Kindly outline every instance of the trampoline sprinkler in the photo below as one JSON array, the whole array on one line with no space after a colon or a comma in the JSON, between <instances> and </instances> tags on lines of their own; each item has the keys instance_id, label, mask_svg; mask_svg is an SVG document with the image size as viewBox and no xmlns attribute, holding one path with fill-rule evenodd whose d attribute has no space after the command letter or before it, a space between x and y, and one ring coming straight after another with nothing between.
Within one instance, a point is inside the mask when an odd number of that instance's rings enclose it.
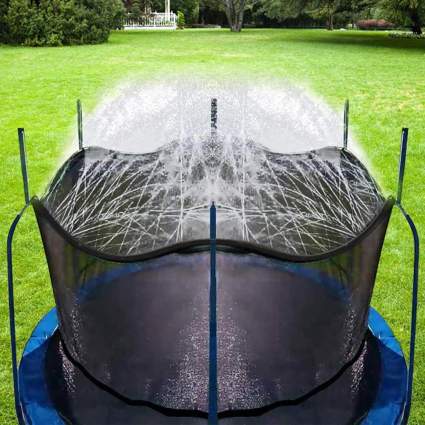
<instances>
[{"instance_id":1,"label":"trampoline sprinkler","mask_svg":"<svg viewBox=\"0 0 425 425\"><path fill-rule=\"evenodd\" d=\"M219 100L211 99L211 130L202 137L178 137L151 153L136 154L84 145L81 105L78 101L78 151L65 161L40 198L29 195L24 129L18 130L25 205L13 222L7 240L8 280L12 364L16 413L20 424L129 425L141 424L186 425L278 425L407 424L412 396L418 285L419 240L415 225L402 206L402 194L409 130L403 129L402 135L397 198L386 198L365 166L348 148L348 101L345 108L343 144L294 154L275 153L246 136L221 134ZM414 258L410 350L407 365L399 343L384 319L370 304L387 226L394 206L403 213L414 237ZM18 366L16 346L12 243L18 221L30 205L34 208L47 260L56 306L42 318L29 339Z\"/></svg>"}]
</instances>

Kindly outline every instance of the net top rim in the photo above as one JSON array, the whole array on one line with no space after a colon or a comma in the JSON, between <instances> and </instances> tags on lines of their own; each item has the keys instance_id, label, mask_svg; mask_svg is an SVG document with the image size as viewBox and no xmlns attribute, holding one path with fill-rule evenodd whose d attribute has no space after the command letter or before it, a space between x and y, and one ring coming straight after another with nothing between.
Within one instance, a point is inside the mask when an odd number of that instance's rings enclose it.
<instances>
[{"instance_id":1,"label":"net top rim","mask_svg":"<svg viewBox=\"0 0 425 425\"><path fill-rule=\"evenodd\" d=\"M273 150L262 144L247 138L247 142L251 142L269 154L284 157L295 157L322 153L326 151L333 152L341 154L343 152L347 154L353 160L359 162L367 171L370 176L369 170L357 156L354 152L347 148L342 146L336 146L330 145L317 148L297 151L285 152L278 152ZM159 153L163 150L179 143L178 139L165 144L158 148L148 152L134 152L117 149L112 149L96 145L92 145L84 146L80 149L72 153L67 157L59 168L59 170L68 163L86 152L94 152L92 151L104 152L109 155L118 155L140 157L147 156Z\"/></svg>"}]
</instances>

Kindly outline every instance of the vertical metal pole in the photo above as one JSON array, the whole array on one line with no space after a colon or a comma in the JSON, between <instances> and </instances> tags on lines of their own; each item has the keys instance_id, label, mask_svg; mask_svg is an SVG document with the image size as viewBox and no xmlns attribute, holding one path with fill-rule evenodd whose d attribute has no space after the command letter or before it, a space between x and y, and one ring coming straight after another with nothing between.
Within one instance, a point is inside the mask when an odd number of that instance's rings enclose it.
<instances>
[{"instance_id":1,"label":"vertical metal pole","mask_svg":"<svg viewBox=\"0 0 425 425\"><path fill-rule=\"evenodd\" d=\"M77 103L77 116L78 132L79 150L82 150L83 148L83 136L82 117L82 105L80 100L78 98Z\"/></svg>"},{"instance_id":2,"label":"vertical metal pole","mask_svg":"<svg viewBox=\"0 0 425 425\"><path fill-rule=\"evenodd\" d=\"M10 228L7 239L7 245L8 289L9 322L10 326L10 337L11 351L12 369L14 393L15 409L19 425L23 423L22 409L20 403L18 375L17 351L16 344L15 306L14 299L13 272L13 267L12 246L14 233L17 225L24 212L28 205L27 203L22 211L15 218Z\"/></svg>"},{"instance_id":3,"label":"vertical metal pole","mask_svg":"<svg viewBox=\"0 0 425 425\"><path fill-rule=\"evenodd\" d=\"M397 204L401 204L402 198L404 180L406 160L407 151L408 137L408 132L409 132L408 128L402 128L401 142L399 168L398 189L397 196L396 200Z\"/></svg>"},{"instance_id":4,"label":"vertical metal pole","mask_svg":"<svg viewBox=\"0 0 425 425\"><path fill-rule=\"evenodd\" d=\"M21 169L23 181L25 204L28 204L30 200L29 195L28 175L27 172L26 150L25 147L25 133L23 128L18 128L18 135L20 154Z\"/></svg>"},{"instance_id":5,"label":"vertical metal pole","mask_svg":"<svg viewBox=\"0 0 425 425\"><path fill-rule=\"evenodd\" d=\"M409 362L408 379L406 393L406 399L403 420L403 424L407 424L410 414L413 390L414 367L416 342L417 320L418 298L419 272L420 243L418 231L413 221L404 209L402 205L402 199L405 171L407 154L408 138L408 129L404 127L402 131L399 166L398 188L396 204L409 225L413 236L414 246L413 282L412 289L411 320L410 342L409 353Z\"/></svg>"},{"instance_id":6,"label":"vertical metal pole","mask_svg":"<svg viewBox=\"0 0 425 425\"><path fill-rule=\"evenodd\" d=\"M406 212L400 204L398 206L409 225L411 229L414 241L414 256L413 279L411 315L411 329L409 353L409 363L408 378L406 394L406 400L403 419L403 423L407 425L410 414L413 390L414 367L415 355L417 320L418 298L419 272L419 267L420 245L419 236L415 225L412 219Z\"/></svg>"},{"instance_id":7,"label":"vertical metal pole","mask_svg":"<svg viewBox=\"0 0 425 425\"><path fill-rule=\"evenodd\" d=\"M216 268L216 208L213 202L210 208L210 295L210 312L209 335L209 398L208 421L209 425L218 425L218 395L217 360L217 291Z\"/></svg>"},{"instance_id":8,"label":"vertical metal pole","mask_svg":"<svg viewBox=\"0 0 425 425\"><path fill-rule=\"evenodd\" d=\"M216 98L212 98L211 101L211 138L215 138L217 133L217 119L218 121L217 112L217 100Z\"/></svg>"},{"instance_id":9,"label":"vertical metal pole","mask_svg":"<svg viewBox=\"0 0 425 425\"><path fill-rule=\"evenodd\" d=\"M347 149L348 145L349 124L349 111L350 107L349 104L349 100L347 99L345 103L344 114L344 137L343 141L344 145L344 149Z\"/></svg>"},{"instance_id":10,"label":"vertical metal pole","mask_svg":"<svg viewBox=\"0 0 425 425\"><path fill-rule=\"evenodd\" d=\"M18 375L18 364L17 359L16 336L15 311L13 274L13 237L17 226L25 210L30 203L28 177L25 140L25 132L23 128L18 128L18 136L21 168L24 191L25 206L21 212L16 216L10 228L7 239L7 266L8 288L8 300L9 314L10 334L11 354L14 394L16 415L17 415L19 425L23 423L22 409L21 408L20 401Z\"/></svg>"}]
</instances>

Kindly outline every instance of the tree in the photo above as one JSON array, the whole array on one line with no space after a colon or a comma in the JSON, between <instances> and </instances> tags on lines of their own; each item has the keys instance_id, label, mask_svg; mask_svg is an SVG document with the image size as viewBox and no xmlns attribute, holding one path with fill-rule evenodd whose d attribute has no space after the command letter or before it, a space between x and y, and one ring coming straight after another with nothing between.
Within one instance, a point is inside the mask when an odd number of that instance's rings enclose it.
<instances>
[{"instance_id":1,"label":"tree","mask_svg":"<svg viewBox=\"0 0 425 425\"><path fill-rule=\"evenodd\" d=\"M164 6L164 0L125 0L124 5L128 16L132 19L136 21L145 15L149 14L153 11L160 11Z\"/></svg>"},{"instance_id":2,"label":"tree","mask_svg":"<svg viewBox=\"0 0 425 425\"><path fill-rule=\"evenodd\" d=\"M141 17L142 15L142 4L140 0L132 0L131 4L130 4L128 9L129 17L133 20L137 22Z\"/></svg>"},{"instance_id":3,"label":"tree","mask_svg":"<svg viewBox=\"0 0 425 425\"><path fill-rule=\"evenodd\" d=\"M374 13L376 9L377 5L377 0L351 0L351 7L348 13L349 18L353 26L361 19L370 19L374 17Z\"/></svg>"},{"instance_id":4,"label":"tree","mask_svg":"<svg viewBox=\"0 0 425 425\"><path fill-rule=\"evenodd\" d=\"M388 15L389 19L401 24L409 23L414 33L420 35L422 34L422 26L425 21L425 0L382 0L381 5Z\"/></svg>"},{"instance_id":5,"label":"tree","mask_svg":"<svg viewBox=\"0 0 425 425\"><path fill-rule=\"evenodd\" d=\"M6 41L6 40L8 33L7 23L6 16L9 6L9 0L0 0L0 42L2 41Z\"/></svg>"},{"instance_id":6,"label":"tree","mask_svg":"<svg viewBox=\"0 0 425 425\"><path fill-rule=\"evenodd\" d=\"M349 2L346 0L315 0L310 2L311 11L310 9L310 15L320 18L325 16L327 23L327 27L331 32L334 28L334 21L336 13L346 12L349 8Z\"/></svg>"},{"instance_id":7,"label":"tree","mask_svg":"<svg viewBox=\"0 0 425 425\"><path fill-rule=\"evenodd\" d=\"M301 15L305 10L309 4L309 0L263 0L263 10L267 17L280 21L289 18L295 18Z\"/></svg>"},{"instance_id":8,"label":"tree","mask_svg":"<svg viewBox=\"0 0 425 425\"><path fill-rule=\"evenodd\" d=\"M282 20L290 18L296 18L304 14L320 20L325 19L329 30L333 30L336 17L342 17L346 22L348 17L360 12L364 8L370 7L371 1L375 2L379 0L264 0L263 5L263 10L267 17L273 19Z\"/></svg>"},{"instance_id":9,"label":"tree","mask_svg":"<svg viewBox=\"0 0 425 425\"><path fill-rule=\"evenodd\" d=\"M184 15L185 19L185 23L190 24L197 22L199 14L199 0L172 0L171 3L173 11L181 11Z\"/></svg>"},{"instance_id":10,"label":"tree","mask_svg":"<svg viewBox=\"0 0 425 425\"><path fill-rule=\"evenodd\" d=\"M225 13L225 8L223 0L200 0L199 5L199 22L202 24L212 23L222 25L228 20Z\"/></svg>"},{"instance_id":11,"label":"tree","mask_svg":"<svg viewBox=\"0 0 425 425\"><path fill-rule=\"evenodd\" d=\"M184 29L185 25L185 17L183 13L184 12L178 11L177 16L177 28L180 29Z\"/></svg>"},{"instance_id":12,"label":"tree","mask_svg":"<svg viewBox=\"0 0 425 425\"><path fill-rule=\"evenodd\" d=\"M246 4L246 0L224 0L224 3L226 15L231 32L240 32L242 28L243 22L244 12Z\"/></svg>"}]
</instances>

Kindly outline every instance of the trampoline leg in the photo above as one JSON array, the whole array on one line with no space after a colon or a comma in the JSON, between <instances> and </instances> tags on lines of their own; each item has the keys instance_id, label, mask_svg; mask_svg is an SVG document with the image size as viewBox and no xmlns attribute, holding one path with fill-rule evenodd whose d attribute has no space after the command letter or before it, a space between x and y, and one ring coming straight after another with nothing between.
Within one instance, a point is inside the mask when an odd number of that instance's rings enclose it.
<instances>
[{"instance_id":1,"label":"trampoline leg","mask_svg":"<svg viewBox=\"0 0 425 425\"><path fill-rule=\"evenodd\" d=\"M13 257L12 246L15 230L20 220L28 205L28 203L18 215L17 215L12 224L9 231L7 241L7 257L8 279L8 296L9 312L10 334L12 365L13 381L15 405L16 414L19 424L24 424L23 417L20 401L19 391L18 372L16 341L15 310L13 279Z\"/></svg>"}]
</instances>

